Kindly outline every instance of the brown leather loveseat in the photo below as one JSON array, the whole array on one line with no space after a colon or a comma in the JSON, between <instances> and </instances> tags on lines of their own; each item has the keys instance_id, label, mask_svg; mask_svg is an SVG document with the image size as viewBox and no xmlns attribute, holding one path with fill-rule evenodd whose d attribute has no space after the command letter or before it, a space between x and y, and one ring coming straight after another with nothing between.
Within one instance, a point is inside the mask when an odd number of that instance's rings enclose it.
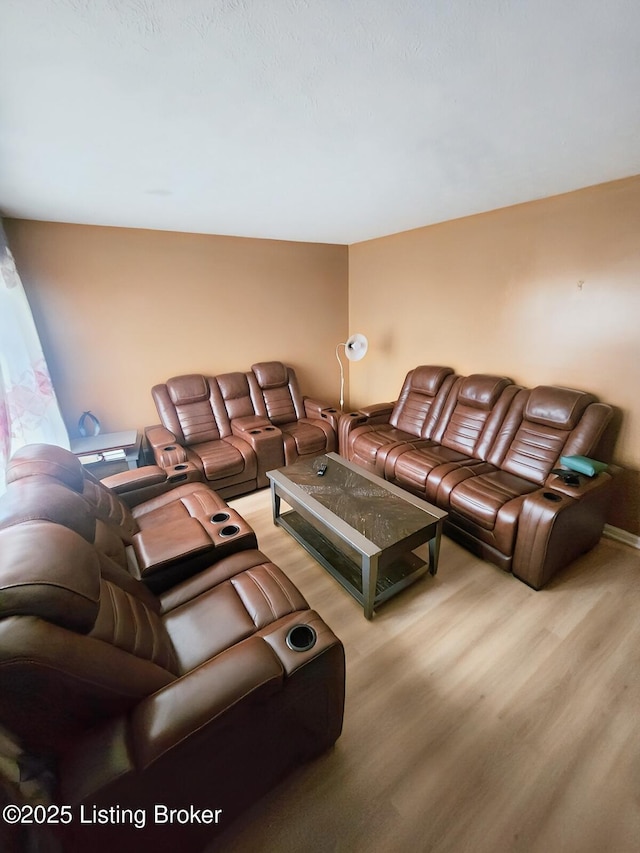
<instances>
[{"instance_id":1,"label":"brown leather loveseat","mask_svg":"<svg viewBox=\"0 0 640 853\"><path fill-rule=\"evenodd\" d=\"M610 406L597 402L590 393L547 385L525 390L506 377L486 375L456 376L450 367L420 366L408 373L397 402L376 405L342 416L340 424L340 451L343 456L449 512L444 531L474 552L538 590L561 568L597 544L603 529L612 477L604 471L592 478L576 474L568 478L558 474L562 456L589 456L594 453L613 414Z\"/></svg>"},{"instance_id":2,"label":"brown leather loveseat","mask_svg":"<svg viewBox=\"0 0 640 853\"><path fill-rule=\"evenodd\" d=\"M72 816L58 825L66 850L179 850L213 839L235 815L297 765L331 747L341 732L344 697L344 655L341 643L280 569L254 547L226 555L157 595L131 574L105 544L120 523L98 502L85 490L64 450L43 462L41 449L24 452L13 467L11 481L0 501L0 725L21 739L32 774L43 768L51 781L51 800ZM165 810L215 814L215 824L156 821L158 806ZM56 461L64 463L53 477Z\"/></svg>"},{"instance_id":3,"label":"brown leather loveseat","mask_svg":"<svg viewBox=\"0 0 640 853\"><path fill-rule=\"evenodd\" d=\"M328 404L306 397L301 393L294 370L279 361L255 363L247 373L236 372L207 377L199 374L177 376L152 388L152 395L162 424L146 428L145 434L158 466L189 481L204 480L223 497L237 496L268 485L266 472L302 458L308 458L337 449L337 427L340 413Z\"/></svg>"}]
</instances>

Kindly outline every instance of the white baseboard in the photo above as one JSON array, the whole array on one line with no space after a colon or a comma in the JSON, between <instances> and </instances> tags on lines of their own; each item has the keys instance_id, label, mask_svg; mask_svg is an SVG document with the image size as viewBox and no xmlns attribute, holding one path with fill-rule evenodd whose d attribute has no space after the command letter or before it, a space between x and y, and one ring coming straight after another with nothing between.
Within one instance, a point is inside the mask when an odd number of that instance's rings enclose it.
<instances>
[{"instance_id":1,"label":"white baseboard","mask_svg":"<svg viewBox=\"0 0 640 853\"><path fill-rule=\"evenodd\" d=\"M603 536L633 547L640 550L640 537L629 532L611 525L605 523L603 532Z\"/></svg>"}]
</instances>

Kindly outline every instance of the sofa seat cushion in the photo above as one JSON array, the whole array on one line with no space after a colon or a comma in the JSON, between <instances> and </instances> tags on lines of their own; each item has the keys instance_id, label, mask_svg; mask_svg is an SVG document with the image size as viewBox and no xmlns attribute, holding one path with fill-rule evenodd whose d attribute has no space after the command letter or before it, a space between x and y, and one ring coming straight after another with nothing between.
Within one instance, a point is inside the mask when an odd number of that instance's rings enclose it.
<instances>
[{"instance_id":1,"label":"sofa seat cushion","mask_svg":"<svg viewBox=\"0 0 640 853\"><path fill-rule=\"evenodd\" d=\"M497 516L503 506L514 499L537 490L537 485L503 471L497 471L489 474L484 474L466 479L451 492L450 499L450 505L451 509L465 516L482 528L489 530L494 529Z\"/></svg>"},{"instance_id":2,"label":"sofa seat cushion","mask_svg":"<svg viewBox=\"0 0 640 853\"><path fill-rule=\"evenodd\" d=\"M401 446L388 454L385 465L385 478L421 495L426 493L429 474L436 468L446 464L450 468L472 465L477 461L455 450L439 445L432 445L410 448Z\"/></svg>"},{"instance_id":3,"label":"sofa seat cushion","mask_svg":"<svg viewBox=\"0 0 640 853\"><path fill-rule=\"evenodd\" d=\"M375 471L377 467L381 467L379 457L382 451L398 445L408 445L417 441L419 437L403 430L396 428L388 424L380 425L364 425L353 430L350 437L350 459L371 471Z\"/></svg>"},{"instance_id":4,"label":"sofa seat cushion","mask_svg":"<svg viewBox=\"0 0 640 853\"><path fill-rule=\"evenodd\" d=\"M306 601L285 575L259 551L252 550L234 556L231 560L233 574L220 582L220 564L203 573L199 579L201 592L174 607L164 616L164 624L170 636L182 671L190 670L284 616L308 607ZM171 593L174 601L180 593L179 589ZM207 589L207 580L212 584Z\"/></svg>"},{"instance_id":5,"label":"sofa seat cushion","mask_svg":"<svg viewBox=\"0 0 640 853\"><path fill-rule=\"evenodd\" d=\"M321 454L332 448L328 448L327 434L324 429L302 419L296 422L281 424L280 428L283 434L285 443L285 455L287 463L296 460L294 458Z\"/></svg>"},{"instance_id":6,"label":"sofa seat cushion","mask_svg":"<svg viewBox=\"0 0 640 853\"><path fill-rule=\"evenodd\" d=\"M237 447L223 440L200 443L190 449L200 459L205 476L209 480L219 480L243 474L247 467L246 459ZM248 473L247 479L251 478L254 474Z\"/></svg>"}]
</instances>

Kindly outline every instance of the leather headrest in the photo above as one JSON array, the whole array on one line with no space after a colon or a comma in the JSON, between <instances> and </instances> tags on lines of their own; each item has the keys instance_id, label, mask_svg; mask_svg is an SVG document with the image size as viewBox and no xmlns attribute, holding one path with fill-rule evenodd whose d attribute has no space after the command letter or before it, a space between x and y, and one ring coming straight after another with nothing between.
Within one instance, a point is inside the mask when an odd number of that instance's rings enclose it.
<instances>
[{"instance_id":1,"label":"leather headrest","mask_svg":"<svg viewBox=\"0 0 640 853\"><path fill-rule=\"evenodd\" d=\"M283 364L276 361L259 363L252 365L252 370L261 388L265 390L273 388L281 387L288 384L289 377L287 367Z\"/></svg>"},{"instance_id":2,"label":"leather headrest","mask_svg":"<svg viewBox=\"0 0 640 853\"><path fill-rule=\"evenodd\" d=\"M32 521L0 530L0 618L17 615L34 616L81 633L88 633L93 627L99 610L100 590L100 575L98 555L92 546L71 530L59 525L41 521Z\"/></svg>"},{"instance_id":3,"label":"leather headrest","mask_svg":"<svg viewBox=\"0 0 640 853\"><path fill-rule=\"evenodd\" d=\"M5 494L0 497L0 527L4 528L30 521L45 521L62 525L74 531L91 543L95 539L96 519L85 498L58 481L48 480L44 481L28 477L16 481L10 484Z\"/></svg>"},{"instance_id":4,"label":"leather headrest","mask_svg":"<svg viewBox=\"0 0 640 853\"><path fill-rule=\"evenodd\" d=\"M531 391L525 410L525 419L531 421L560 429L571 430L575 428L588 405L595 402L595 397L585 392L567 388L548 386L538 386Z\"/></svg>"},{"instance_id":5,"label":"leather headrest","mask_svg":"<svg viewBox=\"0 0 640 853\"><path fill-rule=\"evenodd\" d=\"M484 410L489 410L493 407L505 388L512 384L509 378L482 374L473 374L465 378L461 384L458 399L469 406Z\"/></svg>"},{"instance_id":6,"label":"leather headrest","mask_svg":"<svg viewBox=\"0 0 640 853\"><path fill-rule=\"evenodd\" d=\"M170 398L174 405L182 405L207 400L209 397L209 386L207 380L203 375L197 374L191 374L170 378L166 384Z\"/></svg>"},{"instance_id":7,"label":"leather headrest","mask_svg":"<svg viewBox=\"0 0 640 853\"><path fill-rule=\"evenodd\" d=\"M250 392L247 378L245 374L240 372L234 372L215 376L221 391L224 400L231 400L249 396Z\"/></svg>"},{"instance_id":8,"label":"leather headrest","mask_svg":"<svg viewBox=\"0 0 640 853\"><path fill-rule=\"evenodd\" d=\"M412 371L411 385L411 389L431 396L436 395L446 377L454 373L450 367L434 366L418 366Z\"/></svg>"},{"instance_id":9,"label":"leather headrest","mask_svg":"<svg viewBox=\"0 0 640 853\"><path fill-rule=\"evenodd\" d=\"M82 493L84 484L84 475L81 463L70 451L56 445L40 444L31 444L25 446L14 453L7 466L6 477L7 484L26 477L40 475L52 477L65 484L78 493Z\"/></svg>"}]
</instances>

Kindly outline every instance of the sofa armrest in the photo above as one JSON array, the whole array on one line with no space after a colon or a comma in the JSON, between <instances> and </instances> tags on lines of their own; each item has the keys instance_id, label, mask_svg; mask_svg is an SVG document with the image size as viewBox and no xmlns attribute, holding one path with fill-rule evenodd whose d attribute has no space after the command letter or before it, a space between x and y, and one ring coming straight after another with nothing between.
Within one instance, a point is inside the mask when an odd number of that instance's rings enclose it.
<instances>
[{"instance_id":1,"label":"sofa armrest","mask_svg":"<svg viewBox=\"0 0 640 853\"><path fill-rule=\"evenodd\" d=\"M338 430L338 445L340 455L345 458L349 458L348 450L349 444L349 437L353 429L364 424L368 423L367 416L358 411L343 413L339 419Z\"/></svg>"},{"instance_id":2,"label":"sofa armrest","mask_svg":"<svg viewBox=\"0 0 640 853\"><path fill-rule=\"evenodd\" d=\"M230 423L233 435L247 440L247 435L257 430L261 430L272 425L267 417L256 415L253 416L246 416L232 419Z\"/></svg>"},{"instance_id":3,"label":"sofa armrest","mask_svg":"<svg viewBox=\"0 0 640 853\"><path fill-rule=\"evenodd\" d=\"M150 465L135 469L125 471L103 478L101 482L111 490L121 496L140 489L165 483L167 479L167 471L156 465Z\"/></svg>"},{"instance_id":4,"label":"sofa armrest","mask_svg":"<svg viewBox=\"0 0 640 853\"><path fill-rule=\"evenodd\" d=\"M387 423L393 411L396 402L385 402L370 405L359 409L359 413L367 418L369 423Z\"/></svg>"},{"instance_id":5,"label":"sofa armrest","mask_svg":"<svg viewBox=\"0 0 640 853\"><path fill-rule=\"evenodd\" d=\"M577 487L562 485L562 491L556 486L543 488L526 496L523 502L520 514L512 567L513 575L535 589L540 589L563 567L596 545L602 533L611 492L612 478L604 472L596 478ZM574 495L569 494L567 490L574 490Z\"/></svg>"},{"instance_id":6,"label":"sofa armrest","mask_svg":"<svg viewBox=\"0 0 640 853\"><path fill-rule=\"evenodd\" d=\"M178 748L183 741L196 734L201 738L205 729L214 725L217 718L247 698L259 696L263 698L279 690L283 684L284 671L280 661L266 642L259 637L252 637L226 650L139 703L131 716L131 737L137 766L141 771L171 750Z\"/></svg>"},{"instance_id":7,"label":"sofa armrest","mask_svg":"<svg viewBox=\"0 0 640 853\"><path fill-rule=\"evenodd\" d=\"M337 434L339 421L342 411L336 407L326 402L321 401L308 397L303 397L306 418L311 419L326 420Z\"/></svg>"},{"instance_id":8,"label":"sofa armrest","mask_svg":"<svg viewBox=\"0 0 640 853\"><path fill-rule=\"evenodd\" d=\"M201 473L192 462L184 462L166 469L156 465L151 465L136 469L122 472L103 479L102 483L118 495L127 506L131 509L146 501L157 497L187 482L202 482L202 477Z\"/></svg>"},{"instance_id":9,"label":"sofa armrest","mask_svg":"<svg viewBox=\"0 0 640 853\"><path fill-rule=\"evenodd\" d=\"M160 425L145 427L145 436L152 450L156 464L163 468L169 468L187 461L187 456L186 451L182 446L178 444L176 436L166 428Z\"/></svg>"},{"instance_id":10,"label":"sofa armrest","mask_svg":"<svg viewBox=\"0 0 640 853\"><path fill-rule=\"evenodd\" d=\"M612 477L608 472L603 472L592 478L577 473L578 484L565 483L558 475L551 474L545 482L545 488L549 488L556 492L560 492L576 499L580 499L594 490L609 487Z\"/></svg>"},{"instance_id":11,"label":"sofa armrest","mask_svg":"<svg viewBox=\"0 0 640 853\"><path fill-rule=\"evenodd\" d=\"M118 786L123 783L123 796L129 787L127 780L132 782L131 794L137 807L144 803L139 774L168 752L179 752L191 736L206 738L206 729L214 727L211 749L212 762L219 749L220 732L215 731L215 722L223 714L248 697L268 695L280 689L283 679L283 669L276 655L262 639L254 637L230 648L141 701L133 711L130 718L118 717L87 734L66 756L60 768L61 796L64 802L77 805L83 802L94 803L102 795L111 793L118 800ZM181 782L167 779L167 791L179 789ZM189 786L185 784L187 803Z\"/></svg>"}]
</instances>

